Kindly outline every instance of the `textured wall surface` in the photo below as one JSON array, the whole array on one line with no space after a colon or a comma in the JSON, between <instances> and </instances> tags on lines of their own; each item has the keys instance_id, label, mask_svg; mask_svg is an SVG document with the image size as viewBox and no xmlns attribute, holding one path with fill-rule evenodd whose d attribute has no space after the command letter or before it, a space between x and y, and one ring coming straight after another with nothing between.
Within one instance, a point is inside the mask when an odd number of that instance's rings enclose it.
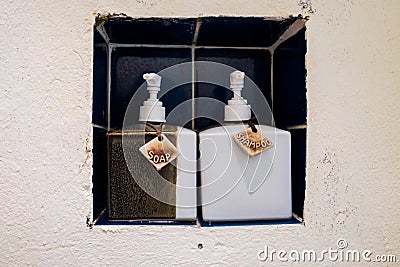
<instances>
[{"instance_id":1,"label":"textured wall surface","mask_svg":"<svg viewBox=\"0 0 400 267\"><path fill-rule=\"evenodd\" d=\"M400 1L298 1L292 0L244 1L213 0L207 1L150 0L123 1L68 1L0 1L0 198L2 204L0 208L0 265L88 265L184 264L209 263L224 265L267 265L257 260L257 252L266 245L272 249L327 249L335 246L338 238L345 238L351 249L370 249L376 254L396 254L400 259L400 133L400 34ZM104 14L122 12L130 16L259 15L266 16L310 15L307 33L308 43L308 129L307 184L305 208L305 225L286 225L201 228L182 226L86 227L86 219L91 213L91 161L92 49L92 28L97 11Z\"/></svg>"}]
</instances>

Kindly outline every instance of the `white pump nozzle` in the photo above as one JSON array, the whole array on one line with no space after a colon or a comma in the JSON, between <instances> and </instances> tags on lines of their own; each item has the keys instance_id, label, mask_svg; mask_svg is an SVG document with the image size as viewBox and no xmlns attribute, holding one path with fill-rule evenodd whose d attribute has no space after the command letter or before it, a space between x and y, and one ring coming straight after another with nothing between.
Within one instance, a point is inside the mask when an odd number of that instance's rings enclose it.
<instances>
[{"instance_id":1,"label":"white pump nozzle","mask_svg":"<svg viewBox=\"0 0 400 267\"><path fill-rule=\"evenodd\" d=\"M162 102L158 100L157 95L160 90L161 80L161 76L154 73L147 73L143 75L143 79L145 79L147 83L147 90L149 93L149 97L143 104L140 108L139 113L139 121L144 122L148 121L151 122L165 122L165 109L162 105Z\"/></svg>"},{"instance_id":2,"label":"white pump nozzle","mask_svg":"<svg viewBox=\"0 0 400 267\"><path fill-rule=\"evenodd\" d=\"M230 74L230 87L233 92L233 96L231 100L228 101L228 105L225 106L225 121L240 121L249 120L251 116L251 110L250 105L247 105L247 100L241 96L241 92L244 86L244 81L245 73L240 71L235 71Z\"/></svg>"}]
</instances>

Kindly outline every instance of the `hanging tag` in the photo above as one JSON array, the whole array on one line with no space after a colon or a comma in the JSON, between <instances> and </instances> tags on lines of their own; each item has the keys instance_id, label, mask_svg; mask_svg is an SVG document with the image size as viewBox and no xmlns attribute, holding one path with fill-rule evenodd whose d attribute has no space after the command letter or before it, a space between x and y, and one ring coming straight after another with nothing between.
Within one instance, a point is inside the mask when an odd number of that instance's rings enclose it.
<instances>
[{"instance_id":1,"label":"hanging tag","mask_svg":"<svg viewBox=\"0 0 400 267\"><path fill-rule=\"evenodd\" d=\"M269 138L264 136L259 128L260 127L255 126L257 130L257 132L253 132L251 128L248 128L246 131L240 132L232 136L232 137L242 150L248 154L250 158L254 157L254 156L267 150L273 146L272 142Z\"/></svg>"},{"instance_id":2,"label":"hanging tag","mask_svg":"<svg viewBox=\"0 0 400 267\"><path fill-rule=\"evenodd\" d=\"M139 150L155 167L157 170L161 170L162 168L173 160L179 155L179 151L167 137L163 134L160 134L161 139L160 141L158 136L142 146Z\"/></svg>"}]
</instances>

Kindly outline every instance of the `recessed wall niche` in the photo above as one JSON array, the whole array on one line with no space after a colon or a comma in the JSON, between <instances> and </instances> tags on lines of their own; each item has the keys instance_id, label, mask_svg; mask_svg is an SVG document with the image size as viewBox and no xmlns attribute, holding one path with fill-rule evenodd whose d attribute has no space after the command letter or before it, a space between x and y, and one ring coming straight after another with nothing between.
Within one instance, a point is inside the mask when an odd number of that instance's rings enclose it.
<instances>
[{"instance_id":1,"label":"recessed wall niche","mask_svg":"<svg viewBox=\"0 0 400 267\"><path fill-rule=\"evenodd\" d=\"M244 72L260 89L272 110L276 127L290 132L292 137L291 143L292 155L292 197L293 219L285 221L259 222L248 223L292 223L302 221L305 191L306 147L307 112L305 55L307 50L305 35L305 19L300 17L279 18L257 17L212 17L190 18L133 18L115 15L97 17L94 27L93 104L93 216L95 224L131 224L156 222L109 221L107 217L108 174L107 167L107 131L122 129L124 116L130 100L136 91L143 83L142 75L147 72L157 72L177 64L188 62L195 65L195 61L210 61L225 64ZM161 98L168 114L177 104L200 97L210 97L225 102L232 96L231 92L224 89L218 90L218 86L193 80L191 84L184 84L172 90ZM203 118L197 118L187 122L184 126L195 131L199 131L219 124L214 120ZM192 112L196 118L196 106ZM198 219L201 224L201 212Z\"/></svg>"}]
</instances>

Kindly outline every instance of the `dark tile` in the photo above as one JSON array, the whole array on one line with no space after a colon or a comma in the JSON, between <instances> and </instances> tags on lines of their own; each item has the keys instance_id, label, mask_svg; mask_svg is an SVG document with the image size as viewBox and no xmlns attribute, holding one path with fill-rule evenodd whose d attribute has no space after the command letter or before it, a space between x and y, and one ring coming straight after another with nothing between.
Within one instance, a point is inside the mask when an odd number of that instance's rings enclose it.
<instances>
[{"instance_id":1,"label":"dark tile","mask_svg":"<svg viewBox=\"0 0 400 267\"><path fill-rule=\"evenodd\" d=\"M195 56L196 61L207 61L226 65L221 67L211 64L199 64L196 70L196 78L201 81L205 80L210 81L211 79L214 83L206 82L198 83L196 87L196 97L208 97L213 98L221 102L221 106L216 106L214 112L210 111L213 116L214 120L204 119L196 119L196 129L201 130L216 125L216 121L223 121L224 115L224 106L232 96L232 92L229 88L230 73L236 69L245 72L246 76L245 81L245 86L242 92L242 96L247 99L253 110L257 113L269 113L269 108L265 105L270 105L271 101L270 96L270 53L266 50L250 50L228 49L219 49L215 50L205 49L196 49ZM256 86L252 86L250 79L254 82ZM220 85L214 84L217 79Z\"/></svg>"},{"instance_id":2,"label":"dark tile","mask_svg":"<svg viewBox=\"0 0 400 267\"><path fill-rule=\"evenodd\" d=\"M145 82L142 77L144 73L152 72L156 73L177 64L186 62L190 62L191 53L190 49L165 49L143 48L119 48L112 52L112 78L111 101L111 127L117 129L122 128L123 121L127 107L132 97L140 86ZM167 111L173 109L169 104L174 104L191 97L191 89L189 89L183 94L175 94L176 98L174 102L165 101L164 105ZM147 92L142 92L143 98L135 104L138 111L139 107L148 96ZM166 86L165 82L161 80L161 87ZM167 95L165 98L172 98Z\"/></svg>"},{"instance_id":3,"label":"dark tile","mask_svg":"<svg viewBox=\"0 0 400 267\"><path fill-rule=\"evenodd\" d=\"M166 123L172 125L181 126L186 128L191 129L192 111L192 84L186 84L174 88L165 93L160 99L162 102L166 112Z\"/></svg>"},{"instance_id":4,"label":"dark tile","mask_svg":"<svg viewBox=\"0 0 400 267\"><path fill-rule=\"evenodd\" d=\"M93 189L92 188L93 196L93 217L97 218L100 214L106 207L107 193L107 145L106 130L93 127L93 173L92 177Z\"/></svg>"},{"instance_id":5,"label":"dark tile","mask_svg":"<svg viewBox=\"0 0 400 267\"><path fill-rule=\"evenodd\" d=\"M296 18L291 18L283 20L270 20L260 17L204 17L202 21L197 43L200 46L220 46L243 47L267 47L273 44L278 38L280 33L282 33Z\"/></svg>"},{"instance_id":6,"label":"dark tile","mask_svg":"<svg viewBox=\"0 0 400 267\"><path fill-rule=\"evenodd\" d=\"M95 26L94 28L94 43L97 44L104 44L106 43L104 39L99 32L99 30L98 32Z\"/></svg>"},{"instance_id":7,"label":"dark tile","mask_svg":"<svg viewBox=\"0 0 400 267\"><path fill-rule=\"evenodd\" d=\"M295 130L290 130L291 134L291 159L292 164L291 168L292 172L292 206L293 212L297 214L298 216L303 217L303 213L305 194L306 184L305 180L306 162L306 129L299 129Z\"/></svg>"},{"instance_id":8,"label":"dark tile","mask_svg":"<svg viewBox=\"0 0 400 267\"><path fill-rule=\"evenodd\" d=\"M131 18L114 18L105 23L105 28L110 38L111 42L116 43L143 44L158 44L181 45L191 45L193 40L197 19L156 18L151 18L145 19L139 18L135 19Z\"/></svg>"},{"instance_id":9,"label":"dark tile","mask_svg":"<svg viewBox=\"0 0 400 267\"><path fill-rule=\"evenodd\" d=\"M274 98L274 118L278 128L283 128L287 126L301 125L306 123L307 110L306 89L306 78L305 55L306 51L305 34L305 29L304 29L281 45L276 51L274 55L274 90L273 94Z\"/></svg>"},{"instance_id":10,"label":"dark tile","mask_svg":"<svg viewBox=\"0 0 400 267\"><path fill-rule=\"evenodd\" d=\"M97 125L107 127L107 53L105 47L98 47L95 43L94 47L93 78L93 105L92 122Z\"/></svg>"}]
</instances>

